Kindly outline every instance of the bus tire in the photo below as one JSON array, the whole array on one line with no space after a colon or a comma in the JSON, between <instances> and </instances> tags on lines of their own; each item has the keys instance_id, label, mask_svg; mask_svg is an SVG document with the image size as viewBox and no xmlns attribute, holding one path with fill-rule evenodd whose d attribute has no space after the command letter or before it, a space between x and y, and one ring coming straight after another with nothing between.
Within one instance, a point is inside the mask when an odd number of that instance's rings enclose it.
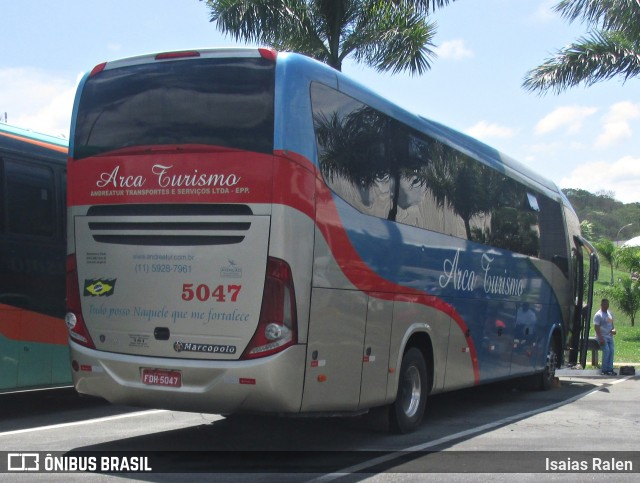
<instances>
[{"instance_id":1,"label":"bus tire","mask_svg":"<svg viewBox=\"0 0 640 483\"><path fill-rule=\"evenodd\" d=\"M544 391L551 389L554 383L555 375L557 364L557 356L555 341L550 341L545 363L545 367L542 373L537 376L537 385L539 390Z\"/></svg>"},{"instance_id":2,"label":"bus tire","mask_svg":"<svg viewBox=\"0 0 640 483\"><path fill-rule=\"evenodd\" d=\"M428 380L425 359L419 348L411 347L405 353L402 360L397 393L395 402L390 407L390 428L393 432L402 434L414 431L420 426L425 410L428 391Z\"/></svg>"}]
</instances>

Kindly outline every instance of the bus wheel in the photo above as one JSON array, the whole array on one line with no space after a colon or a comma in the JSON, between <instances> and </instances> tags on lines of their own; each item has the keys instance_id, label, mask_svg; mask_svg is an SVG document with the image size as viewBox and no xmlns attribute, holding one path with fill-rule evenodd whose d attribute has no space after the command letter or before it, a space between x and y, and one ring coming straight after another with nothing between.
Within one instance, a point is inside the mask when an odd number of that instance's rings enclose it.
<instances>
[{"instance_id":1,"label":"bus wheel","mask_svg":"<svg viewBox=\"0 0 640 483\"><path fill-rule=\"evenodd\" d=\"M416 430L421 423L425 410L428 388L428 381L425 361L422 352L413 346L404 355L402 361L397 394L395 402L390 407L390 420L391 430L397 433L407 433Z\"/></svg>"},{"instance_id":2,"label":"bus wheel","mask_svg":"<svg viewBox=\"0 0 640 483\"><path fill-rule=\"evenodd\" d=\"M546 359L545 367L543 372L539 375L538 384L539 389L544 391L549 390L553 386L557 364L557 355L555 345L553 341L550 344Z\"/></svg>"}]
</instances>

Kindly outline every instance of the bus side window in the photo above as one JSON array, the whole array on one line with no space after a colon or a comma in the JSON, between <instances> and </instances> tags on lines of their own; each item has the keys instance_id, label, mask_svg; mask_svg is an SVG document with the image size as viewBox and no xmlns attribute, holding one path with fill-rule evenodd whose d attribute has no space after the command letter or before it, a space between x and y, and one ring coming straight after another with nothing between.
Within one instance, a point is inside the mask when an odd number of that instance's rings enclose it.
<instances>
[{"instance_id":1,"label":"bus side window","mask_svg":"<svg viewBox=\"0 0 640 483\"><path fill-rule=\"evenodd\" d=\"M67 217L66 216L67 205L66 201L67 185L67 181L66 170L62 170L59 174L60 183L58 189L58 195L60 199L60 203L61 207L60 215L62 222L62 230L60 236L66 240Z\"/></svg>"},{"instance_id":2,"label":"bus side window","mask_svg":"<svg viewBox=\"0 0 640 483\"><path fill-rule=\"evenodd\" d=\"M54 214L55 202L53 187L53 173L50 169L40 166L26 164L5 160L6 213L7 225L7 232L13 234L46 237L53 237L55 230L55 218Z\"/></svg>"},{"instance_id":3,"label":"bus side window","mask_svg":"<svg viewBox=\"0 0 640 483\"><path fill-rule=\"evenodd\" d=\"M7 187L5 183L4 168L4 160L0 155L0 235L4 234L5 218L5 194L7 191Z\"/></svg>"},{"instance_id":4,"label":"bus side window","mask_svg":"<svg viewBox=\"0 0 640 483\"><path fill-rule=\"evenodd\" d=\"M569 278L568 241L564 225L564 221L562 213L562 207L559 202L553 200L545 196L539 195L538 200L540 207L541 252L540 258L553 262L561 270L565 277Z\"/></svg>"}]
</instances>

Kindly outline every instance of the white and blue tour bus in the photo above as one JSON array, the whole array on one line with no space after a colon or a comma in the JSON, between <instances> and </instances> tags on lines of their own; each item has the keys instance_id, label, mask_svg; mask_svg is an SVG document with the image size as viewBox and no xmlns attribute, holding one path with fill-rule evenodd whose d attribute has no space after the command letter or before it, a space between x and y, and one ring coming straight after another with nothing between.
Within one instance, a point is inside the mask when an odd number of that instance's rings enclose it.
<instances>
[{"instance_id":1,"label":"white and blue tour bus","mask_svg":"<svg viewBox=\"0 0 640 483\"><path fill-rule=\"evenodd\" d=\"M407 112L323 64L300 55L261 49L210 49L148 55L99 64L81 81L74 104L68 170L67 316L75 386L80 393L99 396L115 403L211 413L272 413L284 415L359 414L373 408L388 408L391 426L402 433L416 429L421 422L429 395L515 377L530 377L547 389L565 358L576 360L582 321L584 242L575 212L557 185L490 147L442 125Z\"/></svg>"}]
</instances>

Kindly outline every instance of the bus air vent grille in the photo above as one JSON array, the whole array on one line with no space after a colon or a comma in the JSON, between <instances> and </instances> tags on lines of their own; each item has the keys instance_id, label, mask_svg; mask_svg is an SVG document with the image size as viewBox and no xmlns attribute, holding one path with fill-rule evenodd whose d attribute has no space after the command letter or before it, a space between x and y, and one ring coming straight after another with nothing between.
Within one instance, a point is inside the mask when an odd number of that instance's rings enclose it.
<instances>
[{"instance_id":1,"label":"bus air vent grille","mask_svg":"<svg viewBox=\"0 0 640 483\"><path fill-rule=\"evenodd\" d=\"M234 244L241 243L251 226L251 209L245 205L233 205L180 204L176 205L130 205L96 206L90 208L87 214L89 219L89 229L94 240L101 243L128 245L167 246L193 246Z\"/></svg>"}]
</instances>

